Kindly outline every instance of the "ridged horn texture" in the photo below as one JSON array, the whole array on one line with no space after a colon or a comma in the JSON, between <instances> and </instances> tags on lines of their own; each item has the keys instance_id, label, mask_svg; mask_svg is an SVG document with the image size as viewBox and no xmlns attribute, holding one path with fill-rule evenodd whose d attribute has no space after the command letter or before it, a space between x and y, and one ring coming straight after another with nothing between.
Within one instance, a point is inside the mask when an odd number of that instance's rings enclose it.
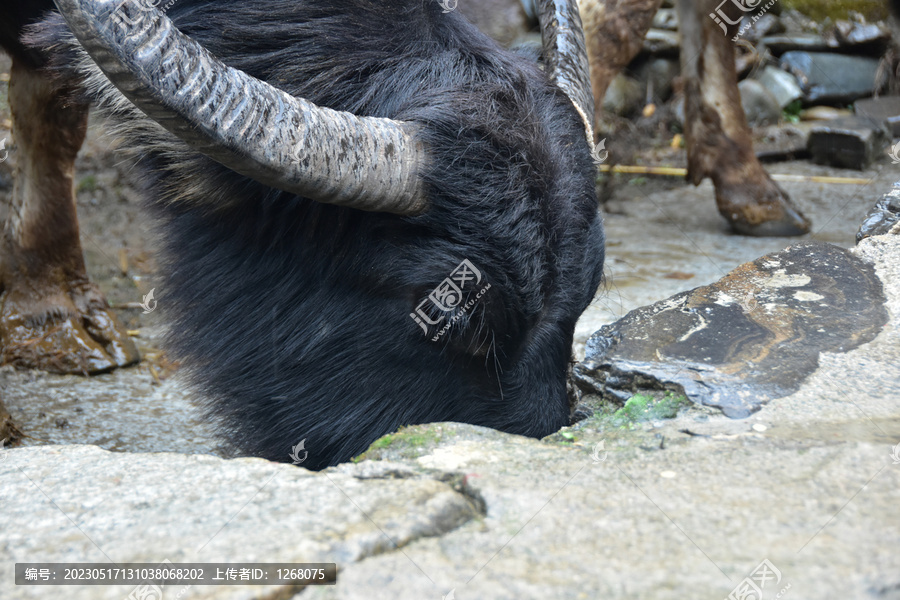
<instances>
[{"instance_id":1,"label":"ridged horn texture","mask_svg":"<svg viewBox=\"0 0 900 600\"><path fill-rule=\"evenodd\" d=\"M419 175L425 156L412 124L381 118L363 117L318 106L288 94L241 71L226 66L198 44L180 32L168 17L142 0L54 0L74 34L110 81L138 108L189 145L231 169L264 184L321 202L372 211L411 215L426 211L427 202Z\"/></svg>"},{"instance_id":2,"label":"ridged horn texture","mask_svg":"<svg viewBox=\"0 0 900 600\"><path fill-rule=\"evenodd\" d=\"M549 73L554 82L564 91L574 104L584 123L590 148L594 151L593 128L594 101L590 79L590 71L585 39L581 18L576 0L539 0L539 20L541 29L544 58Z\"/></svg>"}]
</instances>

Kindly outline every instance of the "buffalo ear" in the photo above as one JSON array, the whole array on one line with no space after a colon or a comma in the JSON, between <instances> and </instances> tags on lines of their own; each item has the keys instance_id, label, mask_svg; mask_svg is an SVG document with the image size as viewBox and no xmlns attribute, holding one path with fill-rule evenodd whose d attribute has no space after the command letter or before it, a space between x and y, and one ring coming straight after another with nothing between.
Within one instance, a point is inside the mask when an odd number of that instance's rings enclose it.
<instances>
[{"instance_id":1,"label":"buffalo ear","mask_svg":"<svg viewBox=\"0 0 900 600\"><path fill-rule=\"evenodd\" d=\"M594 106L585 36L578 7L576 0L536 0L543 44L543 54L549 76L569 97L583 121L590 148L594 152L593 120Z\"/></svg>"}]
</instances>

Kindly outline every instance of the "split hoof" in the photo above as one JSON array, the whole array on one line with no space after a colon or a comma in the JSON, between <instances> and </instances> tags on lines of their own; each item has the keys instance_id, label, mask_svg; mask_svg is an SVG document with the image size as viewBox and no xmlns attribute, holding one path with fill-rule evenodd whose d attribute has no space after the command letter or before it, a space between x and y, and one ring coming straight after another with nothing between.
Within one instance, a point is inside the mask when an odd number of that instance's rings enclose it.
<instances>
[{"instance_id":1,"label":"split hoof","mask_svg":"<svg viewBox=\"0 0 900 600\"><path fill-rule=\"evenodd\" d=\"M733 231L741 235L760 237L788 237L808 234L811 228L811 223L799 210L795 208L786 192L770 179L766 178L762 185L751 185L747 183L740 183L735 185L716 187L716 198L720 213L727 219Z\"/></svg>"},{"instance_id":2,"label":"split hoof","mask_svg":"<svg viewBox=\"0 0 900 600\"><path fill-rule=\"evenodd\" d=\"M81 284L74 290L35 298L33 294L6 292L0 298L0 363L57 373L96 374L137 363L140 359L137 349L125 329L96 288L90 284Z\"/></svg>"},{"instance_id":3,"label":"split hoof","mask_svg":"<svg viewBox=\"0 0 900 600\"><path fill-rule=\"evenodd\" d=\"M739 221L734 221L730 223L733 231L737 234L758 237L788 237L799 236L809 233L811 226L810 221L798 211L789 206L785 206L781 218L766 221L756 224L751 224Z\"/></svg>"}]
</instances>

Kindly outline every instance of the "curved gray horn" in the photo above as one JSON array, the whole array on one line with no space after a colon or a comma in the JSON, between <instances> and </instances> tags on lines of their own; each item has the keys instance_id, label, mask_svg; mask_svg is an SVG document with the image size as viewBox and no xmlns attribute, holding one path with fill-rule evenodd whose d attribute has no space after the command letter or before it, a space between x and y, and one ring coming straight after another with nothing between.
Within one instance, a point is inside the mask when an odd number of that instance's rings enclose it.
<instances>
[{"instance_id":1,"label":"curved gray horn","mask_svg":"<svg viewBox=\"0 0 900 600\"><path fill-rule=\"evenodd\" d=\"M538 7L545 63L552 79L570 98L583 121L590 147L594 150L593 127L594 101L590 79L590 72L585 39L581 18L576 0L539 0Z\"/></svg>"},{"instance_id":2,"label":"curved gray horn","mask_svg":"<svg viewBox=\"0 0 900 600\"><path fill-rule=\"evenodd\" d=\"M410 215L425 211L427 204L419 174L425 153L411 124L380 118L362 117L321 107L292 96L241 71L226 66L193 40L182 34L164 14L150 6L150 0L54 0L76 37L107 77L138 108L188 144L231 169L267 185L319 201L365 210Z\"/></svg>"}]
</instances>

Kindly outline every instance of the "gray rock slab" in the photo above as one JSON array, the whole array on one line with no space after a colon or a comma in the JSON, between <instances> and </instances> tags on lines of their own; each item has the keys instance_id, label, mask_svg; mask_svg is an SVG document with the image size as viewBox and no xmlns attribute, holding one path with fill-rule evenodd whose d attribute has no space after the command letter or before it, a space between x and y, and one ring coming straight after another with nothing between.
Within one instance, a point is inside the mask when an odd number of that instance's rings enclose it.
<instances>
[{"instance_id":1,"label":"gray rock slab","mask_svg":"<svg viewBox=\"0 0 900 600\"><path fill-rule=\"evenodd\" d=\"M887 443L811 439L758 433L746 426L742 432L706 438L675 433L631 432L619 436L574 428L572 445L534 441L470 427L443 424L444 438L411 461L416 470L464 473L470 490L485 500L486 515L442 537L416 541L402 550L346 566L334 587L309 588L297 600L489 599L493 600L629 598L723 600L766 559L779 571L780 581L766 586L767 599L786 588L783 598L875 598L900 583L900 558L894 550L900 538L900 522L894 517L900 466L892 465Z\"/></svg>"},{"instance_id":2,"label":"gray rock slab","mask_svg":"<svg viewBox=\"0 0 900 600\"><path fill-rule=\"evenodd\" d=\"M762 55L767 50L778 57L788 51L825 51L830 48L823 36L816 34L792 34L790 35L780 35L766 36L761 39L758 45L758 50Z\"/></svg>"},{"instance_id":3,"label":"gray rock slab","mask_svg":"<svg viewBox=\"0 0 900 600\"><path fill-rule=\"evenodd\" d=\"M878 59L867 57L815 52L791 51L782 55L780 59L782 68L792 73L798 78L804 93L804 101L811 104L832 102L849 103L860 98L871 96L874 91L875 79L879 63Z\"/></svg>"},{"instance_id":4,"label":"gray rock slab","mask_svg":"<svg viewBox=\"0 0 900 600\"><path fill-rule=\"evenodd\" d=\"M757 79L778 101L782 108L803 97L803 92L795 76L781 69L771 66L767 66L760 73Z\"/></svg>"},{"instance_id":5,"label":"gray rock slab","mask_svg":"<svg viewBox=\"0 0 900 600\"><path fill-rule=\"evenodd\" d=\"M587 393L596 393L616 403L647 390L669 390L683 395L698 404L720 408L727 416L742 418L758 410L765 402L791 394L818 366L819 355L824 352L845 352L874 339L888 319L882 285L872 265L835 245L806 242L742 265L718 281L636 310L615 323L600 329L587 343L585 360L574 367L577 384Z\"/></svg>"},{"instance_id":6,"label":"gray rock slab","mask_svg":"<svg viewBox=\"0 0 900 600\"><path fill-rule=\"evenodd\" d=\"M880 55L891 39L891 34L886 28L874 23L863 23L846 20L838 20L827 34L826 39L831 46L839 47L851 50L857 53L869 50L874 54Z\"/></svg>"},{"instance_id":7,"label":"gray rock slab","mask_svg":"<svg viewBox=\"0 0 900 600\"><path fill-rule=\"evenodd\" d=\"M46 587L12 585L15 562L113 562L160 563L166 559L177 562L333 562L343 565L404 546L419 537L443 534L480 515L474 501L439 480L367 465L356 468L353 475L342 473L315 474L298 467L255 459L224 460L213 456L166 453L142 454L111 453L92 446L46 446L6 450L0 467L0 597L6 599L49 598L121 600L135 587L111 586ZM282 598L296 590L274 587L196 587L186 591L182 598Z\"/></svg>"},{"instance_id":8,"label":"gray rock slab","mask_svg":"<svg viewBox=\"0 0 900 600\"><path fill-rule=\"evenodd\" d=\"M842 168L865 170L881 155L888 139L888 135L882 124L876 121L855 116L851 116L817 123L811 130L808 145L809 152L816 163Z\"/></svg>"}]
</instances>

